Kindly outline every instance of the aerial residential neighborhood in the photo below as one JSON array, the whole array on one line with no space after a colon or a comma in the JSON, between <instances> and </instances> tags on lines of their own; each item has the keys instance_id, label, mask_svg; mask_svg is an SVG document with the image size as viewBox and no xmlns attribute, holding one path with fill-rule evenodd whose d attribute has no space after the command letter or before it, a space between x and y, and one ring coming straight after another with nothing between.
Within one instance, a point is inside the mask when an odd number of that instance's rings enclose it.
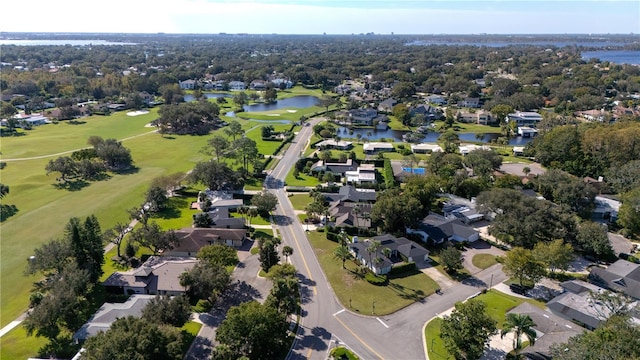
<instances>
[{"instance_id":1,"label":"aerial residential neighborhood","mask_svg":"<svg viewBox=\"0 0 640 360\"><path fill-rule=\"evenodd\" d=\"M420 35L368 32L273 32L299 20L288 11L306 12L310 4L252 3L234 16L248 28L277 7L281 23L262 24L259 33L217 30L140 32L91 31L78 21L76 32L0 32L1 232L0 359L429 359L640 359L640 37L631 31L580 32L582 27L525 35L502 30L478 35L445 35L439 27ZM337 29L350 23L332 19L350 13L354 24L387 8L347 2L344 8L331 4L316 5L313 17L333 11L326 21ZM189 29L226 22L225 9L239 6L211 0L203 3L200 16L217 15L190 22ZM437 10L423 4L406 4L405 16ZM476 7L484 14L489 3L454 3L453 12ZM638 9L625 2L611 2L621 17ZM606 16L609 10L595 2L582 5ZM500 4L519 13L531 4ZM194 4L183 4L183 12L190 15ZM167 9L149 9L163 15Z\"/></svg>"}]
</instances>

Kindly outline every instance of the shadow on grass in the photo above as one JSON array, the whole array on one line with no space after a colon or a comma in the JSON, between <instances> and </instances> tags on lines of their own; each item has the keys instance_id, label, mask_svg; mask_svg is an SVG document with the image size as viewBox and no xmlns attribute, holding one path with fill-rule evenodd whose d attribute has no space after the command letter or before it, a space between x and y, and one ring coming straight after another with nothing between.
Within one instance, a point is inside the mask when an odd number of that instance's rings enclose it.
<instances>
[{"instance_id":1,"label":"shadow on grass","mask_svg":"<svg viewBox=\"0 0 640 360\"><path fill-rule=\"evenodd\" d=\"M182 214L182 210L180 209L188 208L188 201L186 198L176 197L171 197L169 201L168 207L162 210L155 213L153 217L163 219L169 219L180 218Z\"/></svg>"},{"instance_id":2,"label":"shadow on grass","mask_svg":"<svg viewBox=\"0 0 640 360\"><path fill-rule=\"evenodd\" d=\"M387 287L394 291L399 297L417 302L423 302L427 295L421 290L412 289L390 281Z\"/></svg>"},{"instance_id":3,"label":"shadow on grass","mask_svg":"<svg viewBox=\"0 0 640 360\"><path fill-rule=\"evenodd\" d=\"M59 183L53 184L53 187L57 189L71 191L79 191L86 187L90 185L90 183L84 180L80 179L76 179L74 180L70 180Z\"/></svg>"},{"instance_id":4,"label":"shadow on grass","mask_svg":"<svg viewBox=\"0 0 640 360\"><path fill-rule=\"evenodd\" d=\"M137 167L133 166L130 167L125 169L120 169L112 170L113 173L121 175L126 175L135 174L139 172L141 170Z\"/></svg>"},{"instance_id":5,"label":"shadow on grass","mask_svg":"<svg viewBox=\"0 0 640 360\"><path fill-rule=\"evenodd\" d=\"M28 134L24 132L16 132L18 131L9 132L5 130L4 131L0 131L0 135L1 137L24 136Z\"/></svg>"}]
</instances>

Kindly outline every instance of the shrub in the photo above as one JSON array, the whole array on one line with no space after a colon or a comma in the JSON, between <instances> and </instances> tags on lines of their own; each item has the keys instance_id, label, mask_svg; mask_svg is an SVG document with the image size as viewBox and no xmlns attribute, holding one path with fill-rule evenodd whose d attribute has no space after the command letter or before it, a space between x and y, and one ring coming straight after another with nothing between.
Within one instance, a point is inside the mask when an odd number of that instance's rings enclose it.
<instances>
[{"instance_id":1,"label":"shrub","mask_svg":"<svg viewBox=\"0 0 640 360\"><path fill-rule=\"evenodd\" d=\"M386 284L387 280L387 276L385 275L376 275L368 271L365 275L365 280L370 283L377 286L381 286Z\"/></svg>"},{"instance_id":2,"label":"shrub","mask_svg":"<svg viewBox=\"0 0 640 360\"><path fill-rule=\"evenodd\" d=\"M393 266L391 269L390 274L400 274L402 273L416 270L416 264L413 262L407 262L409 263L404 263L399 265Z\"/></svg>"},{"instance_id":3,"label":"shrub","mask_svg":"<svg viewBox=\"0 0 640 360\"><path fill-rule=\"evenodd\" d=\"M210 311L212 306L209 301L208 301L204 299L200 299L197 303L193 308L193 311L197 313L206 313Z\"/></svg>"},{"instance_id":4,"label":"shrub","mask_svg":"<svg viewBox=\"0 0 640 360\"><path fill-rule=\"evenodd\" d=\"M347 349L343 347L337 347L331 351L331 355L333 359L344 360L359 360L359 359L354 353Z\"/></svg>"}]
</instances>

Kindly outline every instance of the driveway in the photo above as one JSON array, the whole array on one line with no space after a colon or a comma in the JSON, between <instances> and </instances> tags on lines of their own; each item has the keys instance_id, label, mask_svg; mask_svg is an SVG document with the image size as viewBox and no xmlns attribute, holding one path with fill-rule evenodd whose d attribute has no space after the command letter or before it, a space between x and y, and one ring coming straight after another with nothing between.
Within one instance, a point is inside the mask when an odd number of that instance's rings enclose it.
<instances>
[{"instance_id":1,"label":"driveway","mask_svg":"<svg viewBox=\"0 0 640 360\"><path fill-rule=\"evenodd\" d=\"M483 270L473 265L472 261L473 257L477 254L490 254L496 256L504 256L505 252L504 251L493 246L482 240L478 240L470 244L470 246L462 253L463 257L463 265L471 274L475 274Z\"/></svg>"},{"instance_id":2,"label":"driveway","mask_svg":"<svg viewBox=\"0 0 640 360\"><path fill-rule=\"evenodd\" d=\"M416 264L421 271L428 276L438 284L441 290L444 290L456 285L456 282L452 280L429 263L424 261L422 264Z\"/></svg>"}]
</instances>

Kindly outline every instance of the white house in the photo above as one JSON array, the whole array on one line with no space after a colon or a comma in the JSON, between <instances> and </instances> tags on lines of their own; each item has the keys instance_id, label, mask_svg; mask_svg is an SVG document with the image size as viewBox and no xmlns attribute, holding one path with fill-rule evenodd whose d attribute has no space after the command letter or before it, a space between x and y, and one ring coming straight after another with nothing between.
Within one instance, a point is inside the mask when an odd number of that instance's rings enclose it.
<instances>
[{"instance_id":1,"label":"white house","mask_svg":"<svg viewBox=\"0 0 640 360\"><path fill-rule=\"evenodd\" d=\"M427 153L438 152L442 152L443 150L440 145L427 143L422 143L418 144L412 144L411 147L412 152L417 154L418 153Z\"/></svg>"},{"instance_id":2,"label":"white house","mask_svg":"<svg viewBox=\"0 0 640 360\"><path fill-rule=\"evenodd\" d=\"M232 81L227 85L229 85L229 89L232 91L241 91L246 90L246 85L244 82L240 81Z\"/></svg>"},{"instance_id":3,"label":"white house","mask_svg":"<svg viewBox=\"0 0 640 360\"><path fill-rule=\"evenodd\" d=\"M365 143L363 146L363 152L366 154L373 154L381 152L390 152L394 151L394 147L392 143L372 142L370 143Z\"/></svg>"},{"instance_id":4,"label":"white house","mask_svg":"<svg viewBox=\"0 0 640 360\"><path fill-rule=\"evenodd\" d=\"M519 111L517 112L508 114L507 119L508 123L514 121L518 127L525 126L534 127L542 120L542 116L535 112L523 112Z\"/></svg>"},{"instance_id":5,"label":"white house","mask_svg":"<svg viewBox=\"0 0 640 360\"><path fill-rule=\"evenodd\" d=\"M190 79L187 80L179 82L179 87L184 90L191 90L195 89L197 83L196 80Z\"/></svg>"},{"instance_id":6,"label":"white house","mask_svg":"<svg viewBox=\"0 0 640 360\"><path fill-rule=\"evenodd\" d=\"M347 183L354 183L358 184L367 183L376 183L376 172L374 164L363 164L358 167L356 171L346 171L345 175Z\"/></svg>"}]
</instances>

